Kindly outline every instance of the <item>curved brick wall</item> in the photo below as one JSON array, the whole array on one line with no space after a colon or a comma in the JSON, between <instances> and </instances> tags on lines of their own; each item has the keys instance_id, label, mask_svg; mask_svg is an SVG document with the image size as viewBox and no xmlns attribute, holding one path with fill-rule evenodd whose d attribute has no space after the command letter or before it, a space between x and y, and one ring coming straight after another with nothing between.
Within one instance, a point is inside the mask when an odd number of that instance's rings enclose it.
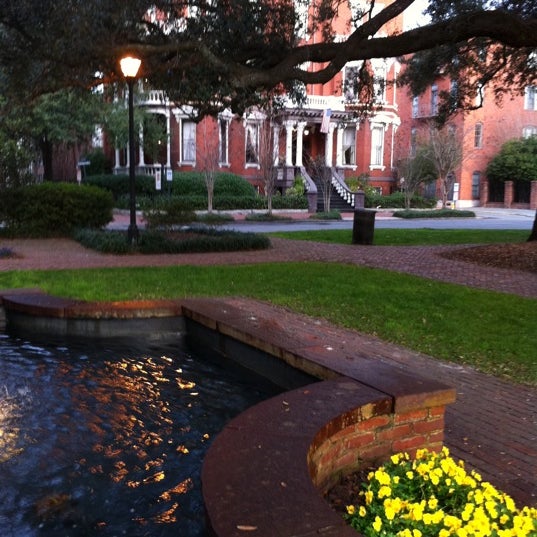
<instances>
[{"instance_id":1,"label":"curved brick wall","mask_svg":"<svg viewBox=\"0 0 537 537\"><path fill-rule=\"evenodd\" d=\"M409 374L378 356L369 341L364 340L364 349L347 349L343 343L338 352L318 327L301 326L299 331L292 323L282 323L277 318L281 311L257 302L255 315L235 299L195 299L180 301L154 301L98 304L51 297L37 290L25 291L0 291L0 298L8 321L42 330L101 336L142 326L146 328L156 319L172 330L191 330L205 345L224 356L232 356L240 344L241 353L250 347L256 351L250 365L264 356L293 367L324 380L289 391L253 407L230 422L213 442L203 464L202 483L209 527L217 537L239 537L250 531L258 537L285 537L314 535L356 537L356 532L324 501L322 493L343 475L365 464L375 464L397 451L413 451L421 447L436 449L442 446L445 406L455 400L455 390L440 383Z\"/></svg>"}]
</instances>

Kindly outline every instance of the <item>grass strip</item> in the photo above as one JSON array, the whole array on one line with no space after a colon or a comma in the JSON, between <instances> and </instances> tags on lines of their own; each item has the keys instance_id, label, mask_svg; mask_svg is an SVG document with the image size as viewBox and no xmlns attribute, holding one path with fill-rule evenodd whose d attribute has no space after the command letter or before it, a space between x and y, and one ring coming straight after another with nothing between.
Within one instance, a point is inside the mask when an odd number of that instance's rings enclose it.
<instances>
[{"instance_id":1,"label":"grass strip","mask_svg":"<svg viewBox=\"0 0 537 537\"><path fill-rule=\"evenodd\" d=\"M95 301L196 296L223 296L240 295L268 301L316 317L321 317L341 326L361 331L424 353L460 364L470 364L484 371L522 383L537 385L537 365L535 358L537 335L536 300L429 280L405 274L335 263L274 263L236 266L185 266L94 269L50 271L15 271L0 273L0 288L38 287L54 295Z\"/></svg>"},{"instance_id":2,"label":"grass strip","mask_svg":"<svg viewBox=\"0 0 537 537\"><path fill-rule=\"evenodd\" d=\"M375 229L374 240L374 245L389 245L393 246L416 245L475 244L526 242L530 231L520 230L483 230L451 229L433 229ZM269 234L273 236L290 239L343 244L352 244L352 228L343 230L320 230L300 231L278 232Z\"/></svg>"}]
</instances>

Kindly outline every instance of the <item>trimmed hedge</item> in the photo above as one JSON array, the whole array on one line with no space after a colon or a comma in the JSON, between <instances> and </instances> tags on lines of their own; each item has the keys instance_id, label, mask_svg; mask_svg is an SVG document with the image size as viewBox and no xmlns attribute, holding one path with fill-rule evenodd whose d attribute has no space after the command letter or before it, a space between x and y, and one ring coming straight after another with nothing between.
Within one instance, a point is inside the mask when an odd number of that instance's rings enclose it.
<instances>
[{"instance_id":1,"label":"trimmed hedge","mask_svg":"<svg viewBox=\"0 0 537 537\"><path fill-rule=\"evenodd\" d=\"M72 235L73 230L79 227L94 228L102 228L113 220L113 200L112 195L96 187L80 185L69 183L54 183L49 182L4 190L0 198L0 218L4 223L7 234L14 236L39 237L66 236Z\"/></svg>"},{"instance_id":2,"label":"trimmed hedge","mask_svg":"<svg viewBox=\"0 0 537 537\"><path fill-rule=\"evenodd\" d=\"M436 210L427 210L415 211L411 210L395 211L392 216L406 219L425 218L448 218L453 217L457 218L466 217L470 218L476 216L473 211L465 210L443 209L438 209Z\"/></svg>"},{"instance_id":3,"label":"trimmed hedge","mask_svg":"<svg viewBox=\"0 0 537 537\"><path fill-rule=\"evenodd\" d=\"M203 175L199 172L174 172L171 186L164 182L161 191L156 191L153 177L145 175L136 175L136 202L137 208L148 212L157 211L172 211L194 211L207 209L207 191ZM255 188L245 179L237 175L229 173L218 173L215 180L213 206L214 210L224 211L235 210L262 210L267 208L267 201L265 197L258 195ZM129 207L129 180L128 175L100 175L89 176L84 180L84 184L94 185L109 191L113 194L116 207L125 209ZM306 197L302 195L275 195L272 200L273 208L278 209L307 209L308 205Z\"/></svg>"},{"instance_id":4,"label":"trimmed hedge","mask_svg":"<svg viewBox=\"0 0 537 537\"><path fill-rule=\"evenodd\" d=\"M112 175L110 174L104 174L102 175L96 175L88 176L83 180L83 184L88 185L95 186L111 192L115 201L119 199L123 196L128 196L130 191L129 175L125 174ZM153 177L149 175L135 175L135 188L137 196L153 198L157 192L155 188L155 181Z\"/></svg>"},{"instance_id":5,"label":"trimmed hedge","mask_svg":"<svg viewBox=\"0 0 537 537\"><path fill-rule=\"evenodd\" d=\"M78 230L74 236L76 240L86 247L105 253L122 254L132 253L155 254L202 253L266 249L271 246L269 238L265 235L254 233L245 233L201 227L192 227L179 232L169 233L156 230L143 231L140 235L137 245L132 246L128 243L126 233L114 231Z\"/></svg>"},{"instance_id":6,"label":"trimmed hedge","mask_svg":"<svg viewBox=\"0 0 537 537\"><path fill-rule=\"evenodd\" d=\"M220 172L216 174L214 186L214 197L250 197L254 198L257 194L255 188L245 179L240 176L229 173ZM182 196L203 196L206 201L207 195L207 190L203 174L199 172L177 172L173 174L172 188L172 194Z\"/></svg>"},{"instance_id":7,"label":"trimmed hedge","mask_svg":"<svg viewBox=\"0 0 537 537\"><path fill-rule=\"evenodd\" d=\"M398 208L405 209L405 198L403 192L395 192L389 195L369 194L366 191L365 202L365 207L370 208ZM436 204L436 200L424 198L420 196L414 196L411 201L411 206L414 208L433 208Z\"/></svg>"}]
</instances>

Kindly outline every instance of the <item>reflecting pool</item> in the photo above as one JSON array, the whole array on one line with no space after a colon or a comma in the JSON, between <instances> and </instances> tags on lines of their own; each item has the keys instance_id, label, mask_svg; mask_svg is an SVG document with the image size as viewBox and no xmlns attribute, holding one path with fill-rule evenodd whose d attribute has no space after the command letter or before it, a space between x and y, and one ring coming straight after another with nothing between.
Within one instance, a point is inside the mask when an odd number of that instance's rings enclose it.
<instances>
[{"instance_id":1,"label":"reflecting pool","mask_svg":"<svg viewBox=\"0 0 537 537\"><path fill-rule=\"evenodd\" d=\"M227 421L248 407L279 392L276 386L227 362L223 364L210 357L192 355L184 345L154 344L131 339L119 341L74 341L43 344L0 334L0 533L1 537L62 536L175 536L188 537L205 535L200 479L201 461L211 441Z\"/></svg>"}]
</instances>

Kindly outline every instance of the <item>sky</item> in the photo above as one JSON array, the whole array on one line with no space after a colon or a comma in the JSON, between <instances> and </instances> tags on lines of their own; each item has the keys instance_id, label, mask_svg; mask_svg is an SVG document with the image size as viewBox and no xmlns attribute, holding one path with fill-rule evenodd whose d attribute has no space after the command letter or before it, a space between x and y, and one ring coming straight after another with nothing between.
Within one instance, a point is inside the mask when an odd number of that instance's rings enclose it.
<instances>
[{"instance_id":1,"label":"sky","mask_svg":"<svg viewBox=\"0 0 537 537\"><path fill-rule=\"evenodd\" d=\"M405 29L410 29L424 24L427 22L427 18L422 14L428 3L428 0L416 0L404 13L404 25Z\"/></svg>"}]
</instances>

